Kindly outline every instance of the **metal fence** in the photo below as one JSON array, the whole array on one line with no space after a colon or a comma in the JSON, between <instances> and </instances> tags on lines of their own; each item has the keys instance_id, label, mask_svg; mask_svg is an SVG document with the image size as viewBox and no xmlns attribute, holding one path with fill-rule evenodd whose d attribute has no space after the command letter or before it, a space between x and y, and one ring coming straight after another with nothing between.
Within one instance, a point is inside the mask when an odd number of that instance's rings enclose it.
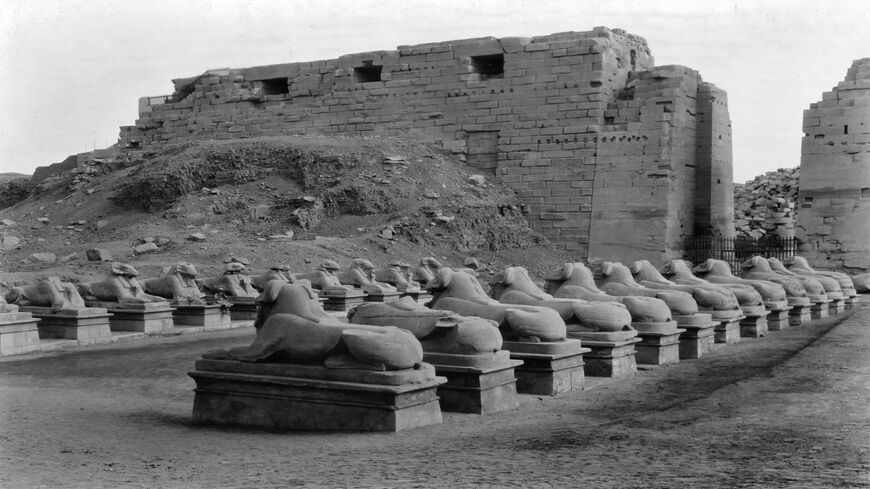
<instances>
[{"instance_id":1,"label":"metal fence","mask_svg":"<svg viewBox=\"0 0 870 489\"><path fill-rule=\"evenodd\" d=\"M797 239L793 237L773 236L767 236L759 238L737 237L733 238L706 236L689 236L684 243L684 258L695 264L701 263L710 258L727 261L735 273L739 272L741 263L753 256L758 255L768 258L773 257L782 260L790 258L796 254L798 247Z\"/></svg>"}]
</instances>

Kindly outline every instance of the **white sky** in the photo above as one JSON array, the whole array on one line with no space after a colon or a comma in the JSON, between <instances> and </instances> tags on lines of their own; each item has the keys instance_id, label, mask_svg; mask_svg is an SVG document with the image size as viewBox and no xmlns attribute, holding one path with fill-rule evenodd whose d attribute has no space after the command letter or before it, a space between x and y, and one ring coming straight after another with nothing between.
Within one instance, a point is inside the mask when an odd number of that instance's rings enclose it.
<instances>
[{"instance_id":1,"label":"white sky","mask_svg":"<svg viewBox=\"0 0 870 489\"><path fill-rule=\"evenodd\" d=\"M138 97L168 94L172 91L171 79L195 75L211 68L252 66L332 58L348 53L394 49L400 45L487 36L534 36L566 31L583 31L602 25L646 37L657 65L682 64L698 70L704 79L728 91L733 133L735 181L742 182L768 170L799 165L802 111L842 80L853 59L870 56L870 2L859 0L724 1L484 0L300 0L296 1L190 0L0 0L0 171L31 173L36 166L59 162L68 155L111 145L117 140L119 126L135 123Z\"/></svg>"}]
</instances>

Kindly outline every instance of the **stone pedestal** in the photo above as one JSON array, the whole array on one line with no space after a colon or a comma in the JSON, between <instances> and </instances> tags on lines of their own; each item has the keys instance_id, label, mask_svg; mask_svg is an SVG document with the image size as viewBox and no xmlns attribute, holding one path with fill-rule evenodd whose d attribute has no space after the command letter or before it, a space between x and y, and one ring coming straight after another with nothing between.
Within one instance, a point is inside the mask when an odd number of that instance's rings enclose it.
<instances>
[{"instance_id":1,"label":"stone pedestal","mask_svg":"<svg viewBox=\"0 0 870 489\"><path fill-rule=\"evenodd\" d=\"M830 302L829 307L829 314L834 315L840 314L846 310L846 299L835 299Z\"/></svg>"},{"instance_id":2,"label":"stone pedestal","mask_svg":"<svg viewBox=\"0 0 870 489\"><path fill-rule=\"evenodd\" d=\"M109 323L111 315L105 308L88 307L79 309L54 309L47 307L26 306L19 309L20 312L28 312L40 320L38 327L40 338L84 340L93 340L112 337Z\"/></svg>"},{"instance_id":3,"label":"stone pedestal","mask_svg":"<svg viewBox=\"0 0 870 489\"><path fill-rule=\"evenodd\" d=\"M517 392L540 395L554 395L574 390L582 390L585 381L583 355L591 350L581 346L581 340L568 339L561 342L546 342L532 343L513 341L504 341L502 347L510 352L510 358L514 360L520 360L524 363L514 369L517 381Z\"/></svg>"},{"instance_id":4,"label":"stone pedestal","mask_svg":"<svg viewBox=\"0 0 870 489\"><path fill-rule=\"evenodd\" d=\"M812 304L810 308L811 314L811 319L813 320L826 319L829 315L829 301L824 301L818 302Z\"/></svg>"},{"instance_id":5,"label":"stone pedestal","mask_svg":"<svg viewBox=\"0 0 870 489\"><path fill-rule=\"evenodd\" d=\"M398 292L390 292L386 293L365 293L364 300L366 302L391 302L399 299L402 295Z\"/></svg>"},{"instance_id":6,"label":"stone pedestal","mask_svg":"<svg viewBox=\"0 0 870 489\"><path fill-rule=\"evenodd\" d=\"M364 301L365 294L360 290L350 290L345 289L341 290L327 290L322 292L320 296L326 299L323 305L323 309L327 311L347 311L360 304Z\"/></svg>"},{"instance_id":7,"label":"stone pedestal","mask_svg":"<svg viewBox=\"0 0 870 489\"><path fill-rule=\"evenodd\" d=\"M679 360L694 359L698 359L713 350L715 341L715 327L724 319L732 319L740 316L740 311L735 311L736 317L734 313L728 314L719 314L719 321L713 321L713 314L705 312L696 314L689 316L673 316L677 323L678 327L686 331L679 336Z\"/></svg>"},{"instance_id":8,"label":"stone pedestal","mask_svg":"<svg viewBox=\"0 0 870 489\"><path fill-rule=\"evenodd\" d=\"M196 382L192 423L248 426L276 430L344 431L396 431L442 423L442 418L436 393L437 386L444 383L444 379L436 376L434 367L424 363L421 368L396 371L377 371L350 369L329 369L322 366L267 363L248 363L231 360L204 359L196 361L196 370L188 373Z\"/></svg>"},{"instance_id":9,"label":"stone pedestal","mask_svg":"<svg viewBox=\"0 0 870 489\"><path fill-rule=\"evenodd\" d=\"M584 355L584 373L590 376L599 377L622 378L633 376L637 370L635 345L641 341L637 336L637 330L607 333L603 332L568 332L569 338L580 339L584 347L590 348L589 352Z\"/></svg>"},{"instance_id":10,"label":"stone pedestal","mask_svg":"<svg viewBox=\"0 0 870 489\"><path fill-rule=\"evenodd\" d=\"M229 312L231 321L252 321L256 319L258 310L258 304L254 297L240 297L232 296L226 298L232 305Z\"/></svg>"},{"instance_id":11,"label":"stone pedestal","mask_svg":"<svg viewBox=\"0 0 870 489\"><path fill-rule=\"evenodd\" d=\"M174 327L201 327L208 330L213 329L226 329L231 327L231 321L229 312L224 310L221 305L215 304L197 304L185 305L175 304L173 314Z\"/></svg>"},{"instance_id":12,"label":"stone pedestal","mask_svg":"<svg viewBox=\"0 0 870 489\"><path fill-rule=\"evenodd\" d=\"M40 338L37 324L40 320L33 317L31 313L23 312L10 312L8 313L0 313L0 356L17 355L39 350L40 346L39 342Z\"/></svg>"},{"instance_id":13,"label":"stone pedestal","mask_svg":"<svg viewBox=\"0 0 870 489\"><path fill-rule=\"evenodd\" d=\"M714 342L721 344L733 344L739 342L741 337L740 328L740 322L745 318L742 316L736 319L719 322L714 328Z\"/></svg>"},{"instance_id":14,"label":"stone pedestal","mask_svg":"<svg viewBox=\"0 0 870 489\"><path fill-rule=\"evenodd\" d=\"M168 302L126 303L95 301L85 303L89 307L98 307L107 309L112 316L109 320L109 326L112 331L137 332L148 334L159 334L165 331L171 331L173 327L173 311Z\"/></svg>"},{"instance_id":15,"label":"stone pedestal","mask_svg":"<svg viewBox=\"0 0 870 489\"><path fill-rule=\"evenodd\" d=\"M812 318L811 317L811 313L810 306L793 306L789 312L789 327L797 327L810 322Z\"/></svg>"},{"instance_id":16,"label":"stone pedestal","mask_svg":"<svg viewBox=\"0 0 870 489\"><path fill-rule=\"evenodd\" d=\"M780 331L790 327L791 318L790 313L792 309L791 307L787 309L770 311L766 318L769 331Z\"/></svg>"},{"instance_id":17,"label":"stone pedestal","mask_svg":"<svg viewBox=\"0 0 870 489\"><path fill-rule=\"evenodd\" d=\"M418 290L414 291L401 291L401 297L410 297L417 303L421 305L425 305L433 299L433 296L424 290Z\"/></svg>"},{"instance_id":18,"label":"stone pedestal","mask_svg":"<svg viewBox=\"0 0 870 489\"><path fill-rule=\"evenodd\" d=\"M515 373L514 369L523 363L517 360L511 360L509 350L501 350L490 353L467 355L428 352L424 353L424 362L432 364L438 376L445 377L447 381L437 389L441 411L447 411L480 414L487 414L516 408L518 404Z\"/></svg>"},{"instance_id":19,"label":"stone pedestal","mask_svg":"<svg viewBox=\"0 0 870 489\"><path fill-rule=\"evenodd\" d=\"M769 330L767 320L767 315L763 315L759 316L747 316L740 321L740 337L745 338L758 338L766 336ZM771 311L768 314L775 312Z\"/></svg>"},{"instance_id":20,"label":"stone pedestal","mask_svg":"<svg viewBox=\"0 0 870 489\"><path fill-rule=\"evenodd\" d=\"M845 301L846 310L851 309L857 307L860 302L860 297L857 295L853 296L849 296Z\"/></svg>"},{"instance_id":21,"label":"stone pedestal","mask_svg":"<svg viewBox=\"0 0 870 489\"><path fill-rule=\"evenodd\" d=\"M637 353L636 362L644 364L660 365L679 362L679 336L686 330L678 328L676 320L662 323L631 323L638 332L638 336L641 340L636 346Z\"/></svg>"}]
</instances>

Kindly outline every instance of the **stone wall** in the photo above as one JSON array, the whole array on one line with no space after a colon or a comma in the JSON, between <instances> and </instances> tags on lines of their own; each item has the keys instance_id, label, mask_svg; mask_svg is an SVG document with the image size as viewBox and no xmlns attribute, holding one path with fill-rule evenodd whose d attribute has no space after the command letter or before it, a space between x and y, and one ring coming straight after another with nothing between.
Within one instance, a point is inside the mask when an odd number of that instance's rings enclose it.
<instances>
[{"instance_id":1,"label":"stone wall","mask_svg":"<svg viewBox=\"0 0 870 489\"><path fill-rule=\"evenodd\" d=\"M581 259L662 259L679 255L683 236L699 230L721 234L733 233L730 129L725 92L703 81L695 71L679 66L656 67L645 40L620 30L600 27L588 32L570 32L530 38L483 38L399 47L396 51L381 51L348 55L332 60L210 71L196 77L175 80L175 93L170 96L141 98L137 125L121 128L121 145L141 146L206 138L223 139L308 133L355 135L383 134L416 138L459 154L469 165L494 174L519 192L527 219L547 237Z\"/></svg>"},{"instance_id":2,"label":"stone wall","mask_svg":"<svg viewBox=\"0 0 870 489\"><path fill-rule=\"evenodd\" d=\"M826 268L846 268L870 270L870 57L853 61L846 78L830 91L824 93L820 102L811 104L809 109L804 111L802 150L800 173L796 234L803 242L801 254L807 257L813 265Z\"/></svg>"}]
</instances>

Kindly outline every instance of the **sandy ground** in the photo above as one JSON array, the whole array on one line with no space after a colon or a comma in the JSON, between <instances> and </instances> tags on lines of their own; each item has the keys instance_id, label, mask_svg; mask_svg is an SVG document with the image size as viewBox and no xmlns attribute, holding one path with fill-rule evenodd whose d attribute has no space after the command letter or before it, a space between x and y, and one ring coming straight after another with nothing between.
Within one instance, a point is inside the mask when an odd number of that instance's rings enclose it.
<instances>
[{"instance_id":1,"label":"sandy ground","mask_svg":"<svg viewBox=\"0 0 870 489\"><path fill-rule=\"evenodd\" d=\"M301 487L613 487L626 488L717 487L787 487L791 488L870 487L870 304L855 311L719 349L703 359L642 371L633 379L589 381L590 389L550 399L524 395L519 410L486 416L445 413L442 425L392 434L362 433L281 433L189 425L194 383L186 374L203 351L248 343L254 332L250 329L169 338L0 360L0 488L59 487L228 488Z\"/></svg>"}]
</instances>

